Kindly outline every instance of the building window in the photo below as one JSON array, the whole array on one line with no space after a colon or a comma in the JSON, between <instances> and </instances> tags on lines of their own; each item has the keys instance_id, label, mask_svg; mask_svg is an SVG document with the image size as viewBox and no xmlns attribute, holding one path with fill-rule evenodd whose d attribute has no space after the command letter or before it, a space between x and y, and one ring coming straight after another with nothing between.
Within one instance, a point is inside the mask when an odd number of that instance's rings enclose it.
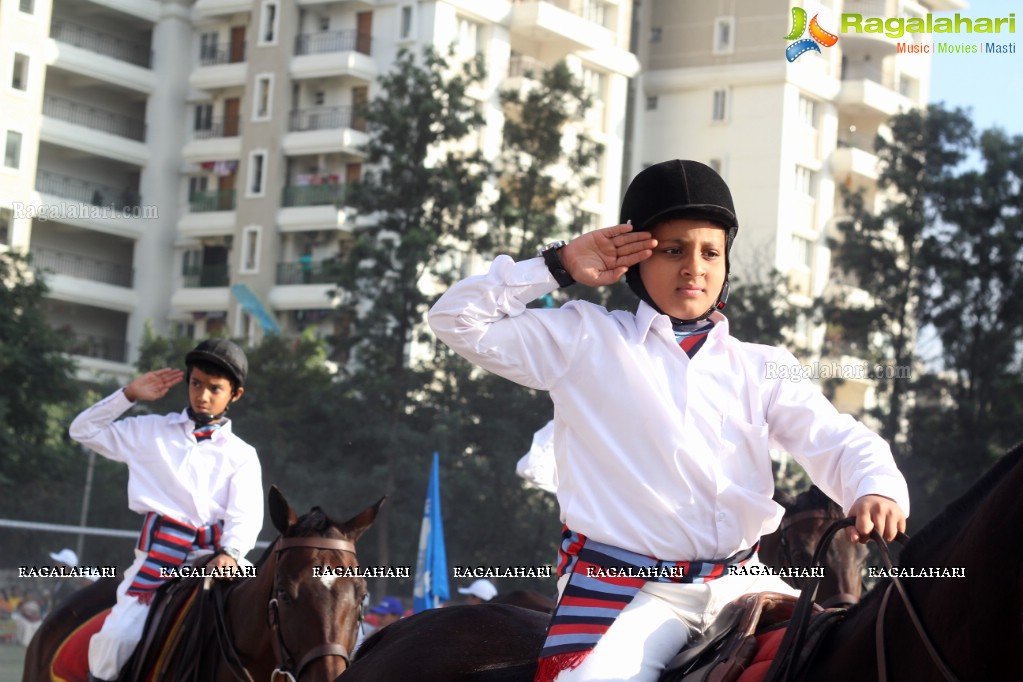
<instances>
[{"instance_id":1,"label":"building window","mask_svg":"<svg viewBox=\"0 0 1023 682\"><path fill-rule=\"evenodd\" d=\"M400 17L399 38L402 39L409 39L412 34L412 6L403 6L401 9Z\"/></svg>"},{"instance_id":2,"label":"building window","mask_svg":"<svg viewBox=\"0 0 1023 682\"><path fill-rule=\"evenodd\" d=\"M798 236L792 236L793 253L793 257L792 261L793 265L808 268L812 268L813 264L814 248L814 244L811 240Z\"/></svg>"},{"instance_id":3,"label":"building window","mask_svg":"<svg viewBox=\"0 0 1023 682\"><path fill-rule=\"evenodd\" d=\"M190 201L194 201L197 195L205 193L208 188L208 176L193 176L189 178L189 185L188 196Z\"/></svg>"},{"instance_id":4,"label":"building window","mask_svg":"<svg viewBox=\"0 0 1023 682\"><path fill-rule=\"evenodd\" d=\"M660 27L653 27L650 32L649 43L657 43L661 42L663 33L663 29Z\"/></svg>"},{"instance_id":5,"label":"building window","mask_svg":"<svg viewBox=\"0 0 1023 682\"><path fill-rule=\"evenodd\" d=\"M210 103L204 104L196 105L194 111L194 131L199 132L212 130L212 123L213 105Z\"/></svg>"},{"instance_id":6,"label":"building window","mask_svg":"<svg viewBox=\"0 0 1023 682\"><path fill-rule=\"evenodd\" d=\"M22 138L22 134L19 132L7 130L5 149L4 166L14 169L20 168L20 162Z\"/></svg>"},{"instance_id":7,"label":"building window","mask_svg":"<svg viewBox=\"0 0 1023 682\"><path fill-rule=\"evenodd\" d=\"M249 164L249 182L248 184L250 196L262 196L265 191L265 175L266 153L262 151L258 151L250 153Z\"/></svg>"},{"instance_id":8,"label":"building window","mask_svg":"<svg viewBox=\"0 0 1023 682\"><path fill-rule=\"evenodd\" d=\"M276 42L277 27L278 21L278 4L276 0L266 0L262 5L260 40L260 44L272 44Z\"/></svg>"},{"instance_id":9,"label":"building window","mask_svg":"<svg viewBox=\"0 0 1023 682\"><path fill-rule=\"evenodd\" d=\"M330 17L326 15L320 15L318 24L320 32L326 32L330 30Z\"/></svg>"},{"instance_id":10,"label":"building window","mask_svg":"<svg viewBox=\"0 0 1023 682\"><path fill-rule=\"evenodd\" d=\"M315 106L321 106L325 105L325 91L319 90L314 93L313 100Z\"/></svg>"},{"instance_id":11,"label":"building window","mask_svg":"<svg viewBox=\"0 0 1023 682\"><path fill-rule=\"evenodd\" d=\"M658 96L648 96L646 99L646 110L650 111L658 109Z\"/></svg>"},{"instance_id":12,"label":"building window","mask_svg":"<svg viewBox=\"0 0 1023 682\"><path fill-rule=\"evenodd\" d=\"M803 95L799 95L798 110L798 114L801 121L806 125L817 130L818 124L818 105L816 101Z\"/></svg>"},{"instance_id":13,"label":"building window","mask_svg":"<svg viewBox=\"0 0 1023 682\"><path fill-rule=\"evenodd\" d=\"M728 110L728 91L725 89L717 89L713 91L712 116L712 120L722 122L727 120Z\"/></svg>"},{"instance_id":14,"label":"building window","mask_svg":"<svg viewBox=\"0 0 1023 682\"><path fill-rule=\"evenodd\" d=\"M266 120L270 118L271 114L271 103L273 79L272 74L258 76L256 82L253 116L253 120Z\"/></svg>"},{"instance_id":15,"label":"building window","mask_svg":"<svg viewBox=\"0 0 1023 682\"><path fill-rule=\"evenodd\" d=\"M458 18L458 35L457 40L458 52L464 56L472 57L481 51L482 26L476 22L463 18Z\"/></svg>"},{"instance_id":16,"label":"building window","mask_svg":"<svg viewBox=\"0 0 1023 682\"><path fill-rule=\"evenodd\" d=\"M11 236L13 216L12 210L8 208L0 207L0 245L10 246L11 242Z\"/></svg>"},{"instance_id":17,"label":"building window","mask_svg":"<svg viewBox=\"0 0 1023 682\"><path fill-rule=\"evenodd\" d=\"M723 166L721 158L711 158L708 162L708 166L720 175L723 175Z\"/></svg>"},{"instance_id":18,"label":"building window","mask_svg":"<svg viewBox=\"0 0 1023 682\"><path fill-rule=\"evenodd\" d=\"M808 196L812 198L816 198L816 173L812 170L806 167L797 165L795 171L795 187L796 191Z\"/></svg>"},{"instance_id":19,"label":"building window","mask_svg":"<svg viewBox=\"0 0 1023 682\"><path fill-rule=\"evenodd\" d=\"M20 0L19 9L22 12L28 14L34 14L34 0Z\"/></svg>"},{"instance_id":20,"label":"building window","mask_svg":"<svg viewBox=\"0 0 1023 682\"><path fill-rule=\"evenodd\" d=\"M259 269L260 245L260 237L261 231L258 226L250 226L243 229L242 236L242 247L241 254L240 273L251 274L257 273Z\"/></svg>"},{"instance_id":21,"label":"building window","mask_svg":"<svg viewBox=\"0 0 1023 682\"><path fill-rule=\"evenodd\" d=\"M734 32L735 24L735 16L726 16L724 17L717 17L714 22L713 43L713 54L732 54L735 50Z\"/></svg>"},{"instance_id":22,"label":"building window","mask_svg":"<svg viewBox=\"0 0 1023 682\"><path fill-rule=\"evenodd\" d=\"M603 0L582 0L581 12L581 16L585 19L603 27L607 27L607 3Z\"/></svg>"},{"instance_id":23,"label":"building window","mask_svg":"<svg viewBox=\"0 0 1023 682\"><path fill-rule=\"evenodd\" d=\"M217 57L218 41L218 32L205 32L200 35L200 63L206 64L211 63L215 63Z\"/></svg>"},{"instance_id":24,"label":"building window","mask_svg":"<svg viewBox=\"0 0 1023 682\"><path fill-rule=\"evenodd\" d=\"M15 53L14 58L11 88L24 91L27 90L27 85L29 58L26 54Z\"/></svg>"}]
</instances>

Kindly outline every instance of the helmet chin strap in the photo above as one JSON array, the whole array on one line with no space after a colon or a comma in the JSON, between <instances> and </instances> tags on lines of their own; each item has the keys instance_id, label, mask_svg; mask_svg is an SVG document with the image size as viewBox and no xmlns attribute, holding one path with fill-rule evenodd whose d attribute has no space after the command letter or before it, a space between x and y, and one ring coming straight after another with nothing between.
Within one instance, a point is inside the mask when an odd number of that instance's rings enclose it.
<instances>
[{"instance_id":1,"label":"helmet chin strap","mask_svg":"<svg viewBox=\"0 0 1023 682\"><path fill-rule=\"evenodd\" d=\"M683 320L668 315L673 325L682 324L691 324L706 319L715 311L719 311L724 309L726 304L729 292L729 281L726 279L723 285L717 301L701 315L695 318ZM656 305L653 305L653 307L664 314Z\"/></svg>"},{"instance_id":2,"label":"helmet chin strap","mask_svg":"<svg viewBox=\"0 0 1023 682\"><path fill-rule=\"evenodd\" d=\"M210 413L202 412L197 412L189 405L187 408L187 415L193 420L197 426L204 426L214 422L218 421L225 416L228 410L227 408L217 416Z\"/></svg>"}]
</instances>

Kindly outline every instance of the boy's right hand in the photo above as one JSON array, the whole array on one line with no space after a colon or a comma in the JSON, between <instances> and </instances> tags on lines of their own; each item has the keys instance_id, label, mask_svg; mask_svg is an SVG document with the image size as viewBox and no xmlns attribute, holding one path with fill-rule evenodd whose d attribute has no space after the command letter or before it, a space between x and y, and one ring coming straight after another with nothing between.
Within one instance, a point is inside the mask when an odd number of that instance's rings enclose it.
<instances>
[{"instance_id":1,"label":"boy's right hand","mask_svg":"<svg viewBox=\"0 0 1023 682\"><path fill-rule=\"evenodd\" d=\"M164 368L146 373L138 377L123 389L125 395L131 402L156 400L166 395L170 388L182 381L185 373L179 369Z\"/></svg>"},{"instance_id":2,"label":"boy's right hand","mask_svg":"<svg viewBox=\"0 0 1023 682\"><path fill-rule=\"evenodd\" d=\"M657 243L649 232L632 232L632 224L622 224L585 233L575 238L558 253L564 269L579 283L593 287L613 284L625 274L629 267L650 257Z\"/></svg>"}]
</instances>

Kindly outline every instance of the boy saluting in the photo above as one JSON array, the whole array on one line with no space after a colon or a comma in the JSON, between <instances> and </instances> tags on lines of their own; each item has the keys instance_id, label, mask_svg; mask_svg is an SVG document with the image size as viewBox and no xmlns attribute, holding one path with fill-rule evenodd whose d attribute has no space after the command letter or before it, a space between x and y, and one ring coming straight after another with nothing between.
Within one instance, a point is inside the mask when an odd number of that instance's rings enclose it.
<instances>
[{"instance_id":1,"label":"boy saluting","mask_svg":"<svg viewBox=\"0 0 1023 682\"><path fill-rule=\"evenodd\" d=\"M206 339L185 356L186 371L167 368L148 372L79 414L69 427L72 439L114 461L123 462L129 467L128 497L130 509L146 516L133 561L117 590L117 602L100 631L91 639L89 651L90 680L115 680L141 637L153 594L183 563L216 552L206 565L229 575L241 557L253 548L263 520L263 496L260 464L255 450L234 434L226 413L230 405L242 397L249 364L243 350L227 339ZM189 406L180 413L138 416L114 421L137 402L160 399L184 378L188 384Z\"/></svg>"},{"instance_id":2,"label":"boy saluting","mask_svg":"<svg viewBox=\"0 0 1023 682\"><path fill-rule=\"evenodd\" d=\"M840 414L810 382L777 377L767 370L775 363L790 366L797 360L785 350L735 340L721 311L728 293L728 253L739 227L729 187L715 171L696 161L674 160L653 165L635 176L623 200L619 224L545 247L539 257L519 262L499 255L485 275L467 278L451 287L432 308L428 321L441 340L475 364L523 385L549 392L555 408L553 440L558 479L557 495L565 527L559 560L559 600L539 662L536 680L657 680L665 664L731 600L751 591L793 592L778 576L760 575L757 542L778 527L783 510L771 500L774 488L769 443L785 449L808 471L815 483L856 519L853 537L865 542L874 528L889 540L904 527L909 493L886 442L849 416ZM640 302L635 314L576 301L555 309L528 309L528 302L576 281L587 286L611 285L623 275ZM619 567L637 570L620 577Z\"/></svg>"}]
</instances>

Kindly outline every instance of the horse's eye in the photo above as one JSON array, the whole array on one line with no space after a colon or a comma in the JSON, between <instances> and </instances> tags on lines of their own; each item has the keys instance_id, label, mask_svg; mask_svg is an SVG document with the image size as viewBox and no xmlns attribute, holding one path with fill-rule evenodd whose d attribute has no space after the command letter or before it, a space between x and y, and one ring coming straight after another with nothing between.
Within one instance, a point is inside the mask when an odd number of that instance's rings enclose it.
<instances>
[{"instance_id":1,"label":"horse's eye","mask_svg":"<svg viewBox=\"0 0 1023 682\"><path fill-rule=\"evenodd\" d=\"M287 589L282 587L277 589L276 594L279 603L289 603L292 601L291 596Z\"/></svg>"}]
</instances>

